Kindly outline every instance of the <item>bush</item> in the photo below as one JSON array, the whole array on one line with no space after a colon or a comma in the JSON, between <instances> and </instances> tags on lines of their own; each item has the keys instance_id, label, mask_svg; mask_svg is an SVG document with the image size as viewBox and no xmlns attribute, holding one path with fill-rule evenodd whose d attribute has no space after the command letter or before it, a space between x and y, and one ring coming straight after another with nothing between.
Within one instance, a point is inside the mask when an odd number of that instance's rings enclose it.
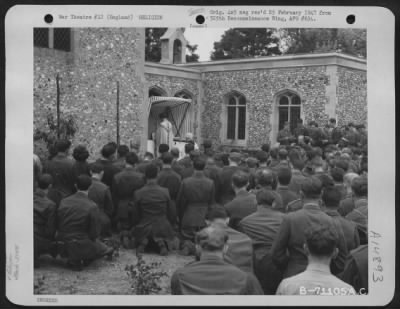
<instances>
[{"instance_id":1,"label":"bush","mask_svg":"<svg viewBox=\"0 0 400 309\"><path fill-rule=\"evenodd\" d=\"M46 144L47 152L47 156L43 157L43 154L38 154L41 159L49 159L53 157L56 153L55 148L55 143L57 140L57 121L52 113L47 113L47 122L46 129L40 128L36 128L34 132L34 142L40 145L40 140ZM75 134L78 129L74 115L69 115L65 116L60 114L60 139L67 139L69 140L73 138Z\"/></svg>"},{"instance_id":2,"label":"bush","mask_svg":"<svg viewBox=\"0 0 400 309\"><path fill-rule=\"evenodd\" d=\"M143 258L143 255L139 254L137 256L137 263L134 265L128 265L124 268L127 274L130 281L133 294L142 295L157 294L161 289L159 282L160 278L167 276L167 273L163 271L158 271L161 264L160 262L153 262L147 265Z\"/></svg>"}]
</instances>

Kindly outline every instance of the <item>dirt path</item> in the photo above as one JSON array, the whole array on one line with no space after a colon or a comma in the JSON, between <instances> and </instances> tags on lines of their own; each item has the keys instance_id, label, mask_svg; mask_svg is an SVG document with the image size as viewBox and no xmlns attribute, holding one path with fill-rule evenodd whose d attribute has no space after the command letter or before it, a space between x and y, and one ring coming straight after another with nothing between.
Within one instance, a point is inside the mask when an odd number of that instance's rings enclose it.
<instances>
[{"instance_id":1,"label":"dirt path","mask_svg":"<svg viewBox=\"0 0 400 309\"><path fill-rule=\"evenodd\" d=\"M40 280L39 287L34 289L40 294L58 295L67 294L91 295L112 294L122 294L120 295L132 294L128 276L125 270L125 266L135 264L137 260L135 250L129 250L120 248L119 257L114 257L112 261L101 259L96 261L81 271L73 271L65 267L65 261L59 257L55 260L49 256L42 256L40 261L42 266L34 271L35 284L36 286ZM152 262L161 262L160 270L168 273L168 277L163 277L160 281L160 285L162 289L159 294L170 294L170 278L175 270L183 266L195 258L189 257L181 256L175 252L171 252L166 257L155 254L144 254L144 260L149 264Z\"/></svg>"}]
</instances>

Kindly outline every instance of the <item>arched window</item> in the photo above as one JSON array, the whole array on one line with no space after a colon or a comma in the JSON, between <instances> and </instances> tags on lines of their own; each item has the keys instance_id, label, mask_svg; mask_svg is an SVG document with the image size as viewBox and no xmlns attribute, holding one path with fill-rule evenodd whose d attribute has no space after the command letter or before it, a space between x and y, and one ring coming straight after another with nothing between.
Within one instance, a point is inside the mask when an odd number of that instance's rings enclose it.
<instances>
[{"instance_id":1,"label":"arched window","mask_svg":"<svg viewBox=\"0 0 400 309\"><path fill-rule=\"evenodd\" d=\"M173 63L182 63L182 44L180 40L176 39L174 42L173 49Z\"/></svg>"},{"instance_id":2,"label":"arched window","mask_svg":"<svg viewBox=\"0 0 400 309\"><path fill-rule=\"evenodd\" d=\"M166 96L166 92L162 89L158 87L154 86L150 88L149 89L148 95L149 97L156 96Z\"/></svg>"},{"instance_id":3,"label":"arched window","mask_svg":"<svg viewBox=\"0 0 400 309\"><path fill-rule=\"evenodd\" d=\"M246 101L245 97L241 94L234 92L229 94L228 94L226 98L227 102L226 106L227 110L226 137L226 139L231 140L246 140Z\"/></svg>"},{"instance_id":4,"label":"arched window","mask_svg":"<svg viewBox=\"0 0 400 309\"><path fill-rule=\"evenodd\" d=\"M278 98L279 124L278 130L282 130L286 121L290 122L290 128L292 132L297 125L297 121L301 118L301 101L300 97L296 94L291 92L282 93Z\"/></svg>"}]
</instances>

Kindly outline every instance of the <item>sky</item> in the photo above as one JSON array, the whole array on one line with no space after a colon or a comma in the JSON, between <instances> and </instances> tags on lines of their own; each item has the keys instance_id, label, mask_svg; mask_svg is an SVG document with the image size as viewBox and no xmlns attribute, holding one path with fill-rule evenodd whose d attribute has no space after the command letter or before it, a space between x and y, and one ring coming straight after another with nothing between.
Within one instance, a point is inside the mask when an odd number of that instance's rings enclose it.
<instances>
[{"instance_id":1,"label":"sky","mask_svg":"<svg viewBox=\"0 0 400 309\"><path fill-rule=\"evenodd\" d=\"M186 28L184 34L185 37L191 45L198 45L196 52L200 57L198 61L210 61L210 54L213 49L213 44L215 41L219 41L222 35L225 31L230 28Z\"/></svg>"}]
</instances>

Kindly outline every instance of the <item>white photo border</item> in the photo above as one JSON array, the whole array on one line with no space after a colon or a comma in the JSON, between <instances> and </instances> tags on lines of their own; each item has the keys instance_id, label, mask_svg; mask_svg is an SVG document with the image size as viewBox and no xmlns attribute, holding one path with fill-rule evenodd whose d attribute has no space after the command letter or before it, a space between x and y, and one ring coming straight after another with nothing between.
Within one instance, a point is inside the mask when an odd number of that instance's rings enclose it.
<instances>
[{"instance_id":1,"label":"white photo border","mask_svg":"<svg viewBox=\"0 0 400 309\"><path fill-rule=\"evenodd\" d=\"M369 167L369 229L369 295L360 296L325 296L181 296L89 295L33 295L33 234L28 231L33 231L32 183L33 175L31 154L33 146L33 27L50 27L44 22L43 15L52 14L55 18L51 27L83 28L89 27L188 27L195 24L196 10L206 16L210 9L228 11L230 6L100 6L78 5L17 5L10 8L5 19L6 65L6 145L5 152L6 188L6 296L13 303L23 305L186 305L245 305L298 305L333 305L337 306L348 305L366 306L385 305L394 297L395 276L395 141L394 14L384 7L284 6L257 6L257 9L289 9L293 10L320 9L332 11L332 15L320 16L314 23L288 22L284 24L275 21L268 22L268 27L341 28L367 28L367 76ZM63 20L56 17L60 14L92 15L99 14L125 15L131 11L134 17L131 21L103 20ZM258 21L235 22L227 21L212 22L207 19L205 26L209 28L230 27L265 27L267 23ZM140 20L136 17L140 15L163 15L162 20ZM345 23L348 14L356 15L356 21L352 26ZM381 258L382 272L377 271L377 258ZM373 279L374 274L383 276L383 281ZM50 302L40 302L39 298L49 298ZM250 11L253 7L239 6Z\"/></svg>"}]
</instances>

